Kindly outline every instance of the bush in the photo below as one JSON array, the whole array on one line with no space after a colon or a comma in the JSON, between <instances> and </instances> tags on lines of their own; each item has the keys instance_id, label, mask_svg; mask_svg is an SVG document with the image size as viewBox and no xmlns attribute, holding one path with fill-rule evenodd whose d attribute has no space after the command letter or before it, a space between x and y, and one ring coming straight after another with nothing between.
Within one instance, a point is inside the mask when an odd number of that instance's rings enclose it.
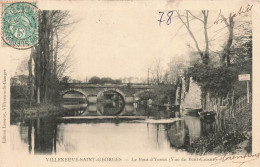
<instances>
[{"instance_id":1,"label":"bush","mask_svg":"<svg viewBox=\"0 0 260 167\"><path fill-rule=\"evenodd\" d=\"M246 152L250 153L252 150L252 137L251 133L252 129L252 107L250 106L241 111L237 113L234 119L226 120L225 126L221 129L215 130L216 132L212 131L207 135L199 138L191 143L191 145L186 146L186 150L191 153L201 154L216 153L232 153L236 151L236 149L240 149L239 146L240 143L246 140L248 140L248 145L244 148L243 148Z\"/></svg>"},{"instance_id":2,"label":"bush","mask_svg":"<svg viewBox=\"0 0 260 167\"><path fill-rule=\"evenodd\" d=\"M188 73L189 76L193 78L193 80L197 82L201 87L203 92L209 92L212 96L213 97L221 97L226 96L227 92L231 91L235 82L238 80L238 72L235 68L229 67L223 66L225 67L212 67L207 65L201 64L195 64L194 67L189 68Z\"/></svg>"},{"instance_id":3,"label":"bush","mask_svg":"<svg viewBox=\"0 0 260 167\"><path fill-rule=\"evenodd\" d=\"M174 103L175 99L176 91L176 86L172 85L164 84L160 84L162 85L156 85L154 88L154 98L157 102L157 103L162 104L169 103L167 102Z\"/></svg>"},{"instance_id":4,"label":"bush","mask_svg":"<svg viewBox=\"0 0 260 167\"><path fill-rule=\"evenodd\" d=\"M11 98L16 99L27 99L28 96L30 92L29 91L28 87L25 85L21 85L17 86L11 86Z\"/></svg>"}]
</instances>

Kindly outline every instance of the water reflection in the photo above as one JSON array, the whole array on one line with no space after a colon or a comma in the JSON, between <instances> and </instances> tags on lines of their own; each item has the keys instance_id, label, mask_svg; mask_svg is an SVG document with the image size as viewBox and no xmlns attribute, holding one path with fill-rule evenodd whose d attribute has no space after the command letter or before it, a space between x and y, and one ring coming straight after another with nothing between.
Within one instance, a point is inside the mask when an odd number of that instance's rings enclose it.
<instances>
[{"instance_id":1,"label":"water reflection","mask_svg":"<svg viewBox=\"0 0 260 167\"><path fill-rule=\"evenodd\" d=\"M55 121L51 121L48 119L40 119L38 118L37 120L33 120L29 121L28 130L28 137L29 141L30 141L32 133L32 127L34 127L34 153L37 154L49 154L54 152L55 154L56 150L56 139L57 129L57 125ZM31 143L27 143L29 144L29 153L31 148L32 148Z\"/></svg>"},{"instance_id":2,"label":"water reflection","mask_svg":"<svg viewBox=\"0 0 260 167\"><path fill-rule=\"evenodd\" d=\"M108 90L108 91L103 92L97 96L93 95L93 96L89 95L88 97L88 101L86 101L86 97L82 94L78 92L68 92L64 94L62 99L61 106L71 111L67 113L67 114L71 116L82 115L86 116L97 115L95 116L102 115L106 116L123 115L149 115L149 111L152 110L160 110L157 108L152 108L151 105L152 101L148 98L136 97L134 100L134 97L126 97L124 98L121 94L117 92L112 90Z\"/></svg>"},{"instance_id":3,"label":"water reflection","mask_svg":"<svg viewBox=\"0 0 260 167\"><path fill-rule=\"evenodd\" d=\"M185 145L185 141L187 141L187 128L185 128L185 124L184 121L178 121L174 122L175 123L169 125L169 130L168 128L167 133L168 140L169 140L171 145L170 146L172 147L181 148Z\"/></svg>"},{"instance_id":4,"label":"water reflection","mask_svg":"<svg viewBox=\"0 0 260 167\"><path fill-rule=\"evenodd\" d=\"M103 115L107 116L112 115L116 115L122 112L124 108L124 104L125 104L123 96L117 92L112 90L109 90L104 92L98 97L97 102L97 108L99 112Z\"/></svg>"},{"instance_id":5,"label":"water reflection","mask_svg":"<svg viewBox=\"0 0 260 167\"><path fill-rule=\"evenodd\" d=\"M190 144L200 137L202 133L202 131L201 124L202 126L200 119L197 117L186 116L185 118L184 116L185 122L186 127L187 125L187 129L189 137L189 144Z\"/></svg>"},{"instance_id":6,"label":"water reflection","mask_svg":"<svg viewBox=\"0 0 260 167\"><path fill-rule=\"evenodd\" d=\"M97 103L97 108L99 112L103 115L107 116L112 115L117 115L122 112L122 111L124 107L122 104L121 106L119 102L112 101L110 102L101 102Z\"/></svg>"},{"instance_id":7,"label":"water reflection","mask_svg":"<svg viewBox=\"0 0 260 167\"><path fill-rule=\"evenodd\" d=\"M66 114L69 116L101 116L101 115L105 116L124 115L122 116L131 115L147 115L147 113L142 111L146 108L145 107L141 105L137 105L136 103L125 104L123 105L113 102L99 102L92 104L88 104L86 108L84 109L79 109L75 111L70 111Z\"/></svg>"},{"instance_id":8,"label":"water reflection","mask_svg":"<svg viewBox=\"0 0 260 167\"><path fill-rule=\"evenodd\" d=\"M19 148L27 149L29 154L81 153L102 152L121 153L128 149L128 154L151 151L150 152L166 151L173 152L185 149L185 146L190 145L193 141L202 136L207 135L208 132L214 130L214 123L205 123L195 117L184 117L183 119L169 124L150 124L139 122L140 123L129 121L104 121L100 120L100 122L96 121L95 122L87 121L79 123L71 121L70 123L65 123L61 120L55 119L46 119L42 118L27 120L11 126L11 135L14 136L19 136L19 139L16 137L12 137L13 149L16 150ZM133 106L128 106L128 108L132 113ZM23 148L26 144L29 148Z\"/></svg>"}]
</instances>

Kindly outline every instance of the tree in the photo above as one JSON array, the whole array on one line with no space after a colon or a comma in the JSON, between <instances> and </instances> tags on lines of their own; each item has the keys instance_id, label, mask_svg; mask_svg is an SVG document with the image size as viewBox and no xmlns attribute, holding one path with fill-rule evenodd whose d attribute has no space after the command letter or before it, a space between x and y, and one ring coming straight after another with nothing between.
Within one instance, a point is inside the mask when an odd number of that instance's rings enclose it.
<instances>
[{"instance_id":1,"label":"tree","mask_svg":"<svg viewBox=\"0 0 260 167\"><path fill-rule=\"evenodd\" d=\"M243 21L242 23L236 26L234 32L235 30L234 39L233 37L234 44L231 46L230 51L230 57L231 65L239 67L242 70L246 70L246 72L252 73L252 22L250 21Z\"/></svg>"},{"instance_id":2,"label":"tree","mask_svg":"<svg viewBox=\"0 0 260 167\"><path fill-rule=\"evenodd\" d=\"M212 26L208 27L209 15L209 11L205 11L203 10L199 16L195 15L190 11L185 11L183 15L180 11L177 11L177 16L180 20L188 32L194 43L197 51L201 57L202 63L190 68L190 73L193 77L202 87L202 105L204 109L207 105L209 105L205 103L210 99L216 90L217 92L221 88L226 91L217 94L216 96L221 99L221 98L227 96L228 92L232 90L233 81L235 81L234 76L237 75L237 69L230 68L232 64L231 65L231 60L238 60L234 57L232 57L232 53L234 54L239 49L235 49L234 46L235 33L234 32L235 22L234 18L238 15L230 12L226 18L220 11L218 18L223 22L225 26L215 31L212 36L216 36L219 32L223 30L227 30L227 32L220 43L222 42L222 50L218 51L214 51L208 47L213 45L210 44L216 39L209 39L208 30L216 26L217 23L216 20ZM193 20L198 20L202 25L204 39L204 43L199 43L192 30L190 22ZM220 56L219 64L224 68L220 68L214 64L210 63L210 54L214 55L213 53ZM238 25L242 25L244 23L237 21ZM245 34L239 33L240 38ZM205 46L204 50L201 49L201 45ZM226 83L227 80L230 80L230 83ZM244 44L250 46L250 43ZM205 68L207 70L201 70ZM229 67L225 69L224 67ZM209 51L211 50L211 54ZM216 79L219 78L219 80Z\"/></svg>"},{"instance_id":3,"label":"tree","mask_svg":"<svg viewBox=\"0 0 260 167\"><path fill-rule=\"evenodd\" d=\"M28 63L29 71L29 78L30 84L35 93L34 94L38 104L42 101L53 100L54 97L57 97L58 91L59 86L58 85L62 75L68 66L69 60L68 56L65 56L65 59L62 59L62 56L58 57L60 52L62 48L62 44L61 40L59 36L64 30L66 26L67 26L73 23L69 22L69 12L65 11L53 11L42 11L39 15L39 42L36 46L31 49L31 55ZM59 60L63 60L63 62L59 62ZM33 67L33 63L35 63L35 67Z\"/></svg>"},{"instance_id":4,"label":"tree","mask_svg":"<svg viewBox=\"0 0 260 167\"><path fill-rule=\"evenodd\" d=\"M61 81L61 83L68 83L70 79L69 78L68 76L64 76Z\"/></svg>"},{"instance_id":5,"label":"tree","mask_svg":"<svg viewBox=\"0 0 260 167\"><path fill-rule=\"evenodd\" d=\"M208 26L207 28L208 23L208 19L209 11L203 10L201 12L203 16L200 18L196 16L191 12L187 10L186 9L185 14L180 14L180 11L177 11L177 13L178 17L183 24L186 28L195 45L198 52L201 57L203 64L208 64L209 62L209 47L208 30ZM200 48L199 44L192 31L190 25L191 20L194 20L192 19L196 19L202 22L204 31L205 43L205 50L203 50ZM191 19L189 18L192 17Z\"/></svg>"},{"instance_id":6,"label":"tree","mask_svg":"<svg viewBox=\"0 0 260 167\"><path fill-rule=\"evenodd\" d=\"M184 68L186 68L188 66L187 63L184 58L183 55L179 55L176 57L172 58L168 64L168 68L166 74L168 74L168 82L166 83L173 84L177 84L178 79L179 81L178 77L180 77L182 72L183 72Z\"/></svg>"},{"instance_id":7,"label":"tree","mask_svg":"<svg viewBox=\"0 0 260 167\"><path fill-rule=\"evenodd\" d=\"M112 83L110 84L114 83L114 80L112 78L106 77L102 77L100 80L100 82L104 84L105 83Z\"/></svg>"},{"instance_id":8,"label":"tree","mask_svg":"<svg viewBox=\"0 0 260 167\"><path fill-rule=\"evenodd\" d=\"M94 84L118 84L122 83L122 80L118 79L114 80L112 78L108 77L104 77L100 78L96 76L94 76L90 78L88 82Z\"/></svg>"},{"instance_id":9,"label":"tree","mask_svg":"<svg viewBox=\"0 0 260 167\"><path fill-rule=\"evenodd\" d=\"M22 100L26 99L27 100L29 94L29 90L27 85L28 83L28 76L24 75L20 75L13 77L10 79L10 83L11 97L13 99L24 99Z\"/></svg>"},{"instance_id":10,"label":"tree","mask_svg":"<svg viewBox=\"0 0 260 167\"><path fill-rule=\"evenodd\" d=\"M88 76L87 78L86 76L83 82L87 83L89 80Z\"/></svg>"},{"instance_id":11,"label":"tree","mask_svg":"<svg viewBox=\"0 0 260 167\"><path fill-rule=\"evenodd\" d=\"M150 72L152 76L152 83L156 84L160 84L162 82L163 78L163 70L162 65L161 58L157 58L155 59L154 60L154 61L151 67L150 68Z\"/></svg>"},{"instance_id":12,"label":"tree","mask_svg":"<svg viewBox=\"0 0 260 167\"><path fill-rule=\"evenodd\" d=\"M72 79L71 82L74 83L82 83L82 81L77 79Z\"/></svg>"},{"instance_id":13,"label":"tree","mask_svg":"<svg viewBox=\"0 0 260 167\"><path fill-rule=\"evenodd\" d=\"M101 79L99 77L95 76L94 76L89 79L89 83L96 84L97 84L101 83Z\"/></svg>"},{"instance_id":14,"label":"tree","mask_svg":"<svg viewBox=\"0 0 260 167\"><path fill-rule=\"evenodd\" d=\"M234 21L234 16L231 12L227 20L222 14L221 16L228 29L229 34L228 37L226 44L224 46L223 52L221 58L221 63L223 67L226 64L226 66L230 66L230 54L231 46L233 41L233 37ZM226 63L225 62L226 59Z\"/></svg>"},{"instance_id":15,"label":"tree","mask_svg":"<svg viewBox=\"0 0 260 167\"><path fill-rule=\"evenodd\" d=\"M178 17L183 24L186 28L195 45L196 49L200 56L203 64L209 64L210 59L210 51L209 53L210 47L209 49L210 42L208 32L208 25L209 11L203 10L201 12L202 16L197 16L190 11L186 9L185 14L181 14L178 10L177 13ZM229 13L229 16L226 18L220 11L219 17L221 17L226 26L223 28L228 28L228 37L226 42L224 42L223 47L223 51L219 54L221 54L220 63L223 65L230 66L230 52L231 46L233 42L233 38L234 20L235 15L233 13ZM203 31L205 48L206 49L202 50L200 44L194 34L191 28L190 22L195 19L202 23L203 27ZM219 33L219 29L218 31L215 31L215 33ZM212 28L213 26L209 27Z\"/></svg>"},{"instance_id":16,"label":"tree","mask_svg":"<svg viewBox=\"0 0 260 167\"><path fill-rule=\"evenodd\" d=\"M118 79L114 80L114 83L117 84L121 84L122 82L122 80L121 79Z\"/></svg>"}]
</instances>

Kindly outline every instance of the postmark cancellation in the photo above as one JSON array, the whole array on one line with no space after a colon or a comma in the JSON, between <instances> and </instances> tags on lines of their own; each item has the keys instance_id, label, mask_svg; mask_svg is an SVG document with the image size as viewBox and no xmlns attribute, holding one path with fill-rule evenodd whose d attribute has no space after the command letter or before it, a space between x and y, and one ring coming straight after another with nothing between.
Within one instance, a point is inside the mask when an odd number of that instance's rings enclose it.
<instances>
[{"instance_id":1,"label":"postmark cancellation","mask_svg":"<svg viewBox=\"0 0 260 167\"><path fill-rule=\"evenodd\" d=\"M27 49L37 44L38 40L38 15L38 9L35 5L35 3L22 2L19 2L15 3L3 3L2 6L2 19L1 17L2 23L2 45L5 46L9 46L18 49Z\"/></svg>"}]
</instances>

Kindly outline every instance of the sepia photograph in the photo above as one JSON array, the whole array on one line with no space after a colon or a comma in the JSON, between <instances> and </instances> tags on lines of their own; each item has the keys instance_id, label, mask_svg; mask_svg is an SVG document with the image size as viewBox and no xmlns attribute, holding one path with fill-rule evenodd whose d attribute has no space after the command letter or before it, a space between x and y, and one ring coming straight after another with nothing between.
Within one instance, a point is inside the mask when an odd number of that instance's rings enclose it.
<instances>
[{"instance_id":1,"label":"sepia photograph","mask_svg":"<svg viewBox=\"0 0 260 167\"><path fill-rule=\"evenodd\" d=\"M7 139L12 157L21 160L25 157L28 167L31 160L40 158L39 163L35 162L30 165L44 162L44 165L73 166L81 165L86 166L175 166L198 166L199 162L206 166L245 166L257 161L260 155L259 150L253 151L253 118L252 114L253 84L253 38L253 14L254 7L253 3L242 3L231 8L188 9L168 8L136 7L135 3L115 6L116 3L103 3L102 7L92 8L79 2L71 3L73 9L29 1L27 2L5 2L1 4L1 48L10 62L5 71L10 90L5 90L4 96L10 104L9 119L5 118L10 126ZM1 137L3 146L6 133ZM1 162L4 166L9 163ZM19 162L12 163L19 166Z\"/></svg>"}]
</instances>

